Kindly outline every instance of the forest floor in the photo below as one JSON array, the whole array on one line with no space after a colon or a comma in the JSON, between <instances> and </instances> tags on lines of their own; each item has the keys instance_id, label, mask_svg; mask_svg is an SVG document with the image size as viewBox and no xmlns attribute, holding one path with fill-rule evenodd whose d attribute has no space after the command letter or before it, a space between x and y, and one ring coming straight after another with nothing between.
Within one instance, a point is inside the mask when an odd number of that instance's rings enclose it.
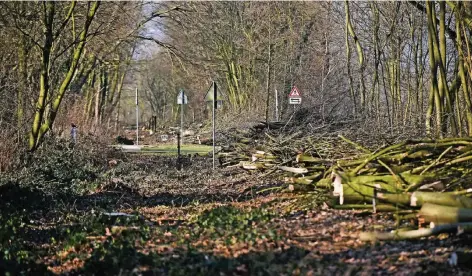
<instances>
[{"instance_id":1,"label":"forest floor","mask_svg":"<svg viewBox=\"0 0 472 276\"><path fill-rule=\"evenodd\" d=\"M32 187L8 182L0 187L0 238L1 252L0 271L16 275L22 273L34 275L50 274L79 275L396 275L414 274L443 275L472 275L471 263L461 261L458 266L452 267L447 262L453 252L470 253L471 236L463 234L458 236L445 234L420 240L365 243L358 240L358 232L373 230L386 231L397 228L392 214L345 210L333 210L323 203L324 194L271 193L269 188L280 184L278 178L262 177L262 173L250 172L234 167L211 169L211 157L199 157L186 160L182 171L175 170L175 158L167 156L117 154L106 157L111 165L94 180L85 179L79 182L72 181L65 193L58 193L39 186ZM46 184L55 181L42 179ZM81 186L82 192L74 192Z\"/></svg>"}]
</instances>

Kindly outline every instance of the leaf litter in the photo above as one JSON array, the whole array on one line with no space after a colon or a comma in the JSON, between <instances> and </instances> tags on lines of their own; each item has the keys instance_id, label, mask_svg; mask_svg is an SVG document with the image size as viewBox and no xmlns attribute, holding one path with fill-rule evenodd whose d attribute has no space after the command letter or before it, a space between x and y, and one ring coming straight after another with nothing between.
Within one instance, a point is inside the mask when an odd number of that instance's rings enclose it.
<instances>
[{"instance_id":1,"label":"leaf litter","mask_svg":"<svg viewBox=\"0 0 472 276\"><path fill-rule=\"evenodd\" d=\"M7 240L2 242L2 271L24 272L42 274L160 275L306 275L439 274L470 275L472 268L468 262L450 262L451 256L458 253L460 261L470 255L470 235L452 235L424 238L420 240L366 243L357 238L359 232L377 230L388 231L398 227L392 214L382 213L373 214L358 210L333 210L322 204L323 198L315 194L309 196L292 193L259 191L280 184L277 178L268 176L262 179L260 173L249 172L233 167L219 168L213 173L208 157L190 157L182 171L175 170L175 161L171 157L157 156L119 156L114 158L116 166L107 171L93 191L80 195L73 195L45 204L37 204L32 212L18 212L18 221L10 221L16 227L14 233L16 253L9 258L5 252ZM299 202L319 201L308 208ZM4 199L3 205L14 202ZM36 199L44 203L40 196L36 195Z\"/></svg>"}]
</instances>

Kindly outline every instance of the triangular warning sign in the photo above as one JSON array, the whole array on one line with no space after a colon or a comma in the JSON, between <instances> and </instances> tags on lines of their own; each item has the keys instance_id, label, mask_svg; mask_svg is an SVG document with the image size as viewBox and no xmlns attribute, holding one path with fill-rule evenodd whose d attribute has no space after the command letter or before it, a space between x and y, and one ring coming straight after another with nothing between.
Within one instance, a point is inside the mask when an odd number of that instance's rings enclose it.
<instances>
[{"instance_id":1,"label":"triangular warning sign","mask_svg":"<svg viewBox=\"0 0 472 276\"><path fill-rule=\"evenodd\" d=\"M291 91L289 95L290 98L300 98L301 96L301 95L297 87L295 86L293 86Z\"/></svg>"}]
</instances>

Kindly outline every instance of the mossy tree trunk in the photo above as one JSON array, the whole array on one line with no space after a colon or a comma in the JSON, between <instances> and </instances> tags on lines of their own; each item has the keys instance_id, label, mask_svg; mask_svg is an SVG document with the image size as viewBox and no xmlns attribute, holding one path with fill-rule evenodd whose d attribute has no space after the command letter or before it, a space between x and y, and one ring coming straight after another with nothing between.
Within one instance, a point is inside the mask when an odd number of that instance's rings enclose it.
<instances>
[{"instance_id":1,"label":"mossy tree trunk","mask_svg":"<svg viewBox=\"0 0 472 276\"><path fill-rule=\"evenodd\" d=\"M83 28L79 35L77 44L74 46L72 59L67 71L60 84L57 92L53 97L50 90L49 69L51 65L51 53L55 39L58 37L63 28L58 28L56 35L53 28L56 12L54 2L43 2L43 6L44 14L43 19L44 41L41 47L42 53L41 64L40 85L39 94L36 103L36 110L34 115L34 119L29 137L29 150L34 151L39 147L42 142L44 136L51 128L59 111L59 107L77 69L79 61L82 57L82 53L86 43L90 26L101 2L91 2L87 3L88 9ZM65 26L73 15L76 2L71 2L69 10L66 17L60 26ZM49 96L51 100L48 110L50 111L46 114L46 100Z\"/></svg>"}]
</instances>

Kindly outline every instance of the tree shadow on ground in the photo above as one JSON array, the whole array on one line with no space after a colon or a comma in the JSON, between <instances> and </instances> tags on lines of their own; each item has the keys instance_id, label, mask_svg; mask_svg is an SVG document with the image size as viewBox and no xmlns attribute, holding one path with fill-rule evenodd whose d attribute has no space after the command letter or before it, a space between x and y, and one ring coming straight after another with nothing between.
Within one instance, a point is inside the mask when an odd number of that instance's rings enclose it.
<instances>
[{"instance_id":1,"label":"tree shadow on ground","mask_svg":"<svg viewBox=\"0 0 472 276\"><path fill-rule=\"evenodd\" d=\"M85 210L92 208L102 208L110 211L127 206L131 206L134 208L163 206L174 207L185 207L192 204L223 203L236 202L242 202L266 196L268 193L259 193L249 190L241 194L235 193L218 192L218 191L213 192L189 193L179 194L168 192L159 192L149 196L144 196L134 190L128 189L118 189L114 190L110 189L105 191L82 196L67 196L67 202L75 204L75 208Z\"/></svg>"},{"instance_id":2,"label":"tree shadow on ground","mask_svg":"<svg viewBox=\"0 0 472 276\"><path fill-rule=\"evenodd\" d=\"M75 233L83 231L82 218L89 216L94 212L112 212L127 206L137 209L143 207L167 206L176 207L187 206L193 202L206 203L216 202L221 203L235 201L233 197L222 194L209 195L205 194L195 194L177 195L165 192L146 197L130 189L115 189L87 195L80 195L58 191L54 193L35 188L34 185L28 186L22 186L11 181L0 185L0 248L0 274L8 273L15 275L23 273L40 275L48 273L45 265L37 263L37 252L44 251L41 247L50 244L53 239L57 245L68 239ZM123 255L125 259L129 252ZM69 216L77 218L70 219Z\"/></svg>"},{"instance_id":3,"label":"tree shadow on ground","mask_svg":"<svg viewBox=\"0 0 472 276\"><path fill-rule=\"evenodd\" d=\"M372 247L366 245L359 248L342 251L338 253L320 253L295 246L259 251L252 251L233 257L217 256L211 252L189 247L185 248L169 248L167 252L151 252L145 254L137 250L130 244L115 243L113 246L111 242L103 250L94 252L90 258L86 260L84 266L73 271L71 275L196 275L342 275L403 274L408 273L414 275L449 275L453 272L472 272L471 268L466 266L451 268L447 263L435 261L428 253L424 253L420 261L412 262L398 262L398 256L402 253L418 254L415 252L409 252L409 249L389 255L380 246Z\"/></svg>"},{"instance_id":4,"label":"tree shadow on ground","mask_svg":"<svg viewBox=\"0 0 472 276\"><path fill-rule=\"evenodd\" d=\"M152 249L147 251L135 246L136 238L125 238L107 237L106 241L91 252L91 257L85 258L83 266L72 271L71 275L248 275L291 275L295 270L304 276L312 271L313 275L349 275L371 273L389 274L388 267L401 266L398 260L402 252L409 252L414 255L423 254L419 257L414 256L418 261L405 266L416 274L450 274L452 270L446 263L437 261L428 253L445 246L439 239L417 241L384 243L375 245L365 245L336 253L321 253L314 249L309 250L292 245L288 247L281 245L276 248L249 252L233 257L223 257L212 253L208 248L204 250L190 246L184 247L170 247L162 253ZM62 211L54 200L40 191L8 184L0 187L1 233L0 273L42 275L49 274L45 264L37 263L38 255L25 256L24 252L37 250L32 244L40 245L49 241L52 237L57 241L64 241L76 232L74 228L83 225L71 226L58 221L51 227L25 227L20 224L34 224L31 220L41 220L41 214L48 213L53 221L59 218L55 214ZM159 205L172 206L181 199L186 205L202 196L192 194L183 196L164 193L148 197L143 197L129 191L113 191L84 196L64 195L57 196L65 203L61 206L75 205L67 210L88 215L92 208L102 208L106 210L112 210L123 202L135 206L155 206ZM470 235L458 242L448 244L454 246L470 242ZM225 198L209 198L208 202L225 202ZM471 269L467 267L460 267L461 272L472 273ZM4 249L8 249L11 256L6 256ZM174 226L163 226L169 229ZM79 232L83 229L75 229Z\"/></svg>"},{"instance_id":5,"label":"tree shadow on ground","mask_svg":"<svg viewBox=\"0 0 472 276\"><path fill-rule=\"evenodd\" d=\"M297 263L308 255L310 251L295 247L277 251L255 252L240 255L234 258L217 256L210 252L206 252L200 251L194 248L171 248L169 251L160 253L153 252L146 254L139 252L131 246L122 244L114 247L110 243L104 251L94 253L85 263L83 267L72 272L72 275L92 274L99 275L135 274L148 275L279 275L285 273L289 273L297 269Z\"/></svg>"},{"instance_id":6,"label":"tree shadow on ground","mask_svg":"<svg viewBox=\"0 0 472 276\"><path fill-rule=\"evenodd\" d=\"M30 253L33 249L32 243L36 237L30 233L25 226L28 222L30 214L36 210L47 206L48 199L30 189L22 188L12 183L7 183L0 186L0 274L5 275L17 275L21 274L38 275L43 275L48 274L47 267L36 262L35 256Z\"/></svg>"}]
</instances>

